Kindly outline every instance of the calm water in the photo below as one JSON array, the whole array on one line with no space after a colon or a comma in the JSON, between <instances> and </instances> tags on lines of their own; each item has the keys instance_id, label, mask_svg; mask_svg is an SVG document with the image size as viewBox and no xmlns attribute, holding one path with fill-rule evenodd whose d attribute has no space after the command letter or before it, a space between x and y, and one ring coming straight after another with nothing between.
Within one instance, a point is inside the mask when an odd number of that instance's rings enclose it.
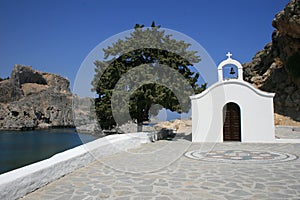
<instances>
[{"instance_id":1,"label":"calm water","mask_svg":"<svg viewBox=\"0 0 300 200\"><path fill-rule=\"evenodd\" d=\"M50 157L57 153L67 150L87 142L97 139L96 137L90 135L84 134L79 134L75 132L75 129L51 129L49 130L44 130L26 131L22 132L18 131L0 131L0 174L33 163Z\"/></svg>"}]
</instances>

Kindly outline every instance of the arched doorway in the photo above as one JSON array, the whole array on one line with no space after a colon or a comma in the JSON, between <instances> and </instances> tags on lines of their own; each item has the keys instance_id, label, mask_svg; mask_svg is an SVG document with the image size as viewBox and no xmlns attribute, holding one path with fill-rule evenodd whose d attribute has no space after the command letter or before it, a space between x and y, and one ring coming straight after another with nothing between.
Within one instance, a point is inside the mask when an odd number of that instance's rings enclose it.
<instances>
[{"instance_id":1,"label":"arched doorway","mask_svg":"<svg viewBox=\"0 0 300 200\"><path fill-rule=\"evenodd\" d=\"M241 141L241 122L240 111L240 107L235 103L230 102L225 105L223 109L223 140L226 141Z\"/></svg>"}]
</instances>

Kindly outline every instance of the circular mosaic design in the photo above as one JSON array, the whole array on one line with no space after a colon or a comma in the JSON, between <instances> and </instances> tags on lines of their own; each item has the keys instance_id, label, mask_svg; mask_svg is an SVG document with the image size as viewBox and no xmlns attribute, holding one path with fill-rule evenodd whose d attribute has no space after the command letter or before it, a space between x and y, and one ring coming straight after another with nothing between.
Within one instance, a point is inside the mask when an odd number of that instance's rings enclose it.
<instances>
[{"instance_id":1,"label":"circular mosaic design","mask_svg":"<svg viewBox=\"0 0 300 200\"><path fill-rule=\"evenodd\" d=\"M238 150L215 150L208 152L203 152L199 150L194 150L196 151L192 151L185 153L185 157L186 156L193 159L208 161L213 161L228 162L233 163L231 162L248 163L261 163L280 162L284 162L294 160L296 160L298 157L294 155L286 153L282 153L265 151L260 151Z\"/></svg>"}]
</instances>

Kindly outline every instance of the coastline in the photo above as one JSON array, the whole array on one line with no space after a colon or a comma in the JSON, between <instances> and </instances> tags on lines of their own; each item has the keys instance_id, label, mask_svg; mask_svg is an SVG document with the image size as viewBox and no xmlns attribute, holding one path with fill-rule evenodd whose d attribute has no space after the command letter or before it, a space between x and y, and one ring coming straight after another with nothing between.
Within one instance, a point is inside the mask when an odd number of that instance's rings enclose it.
<instances>
[{"instance_id":1,"label":"coastline","mask_svg":"<svg viewBox=\"0 0 300 200\"><path fill-rule=\"evenodd\" d=\"M1 131L0 136L0 144L1 148L0 157L0 174L40 161L51 157L56 154L92 141L102 138L96 135L80 133L76 133L74 128L62 128L60 129L34 130L28 131Z\"/></svg>"},{"instance_id":2,"label":"coastline","mask_svg":"<svg viewBox=\"0 0 300 200\"><path fill-rule=\"evenodd\" d=\"M16 169L0 175L0 199L18 199L33 191L70 173L77 169L81 168L94 161L121 151L133 148L138 147L143 143L147 143L151 142L147 133L136 133L133 138L132 135L126 134L112 135L101 138L62 152L58 153L47 159ZM106 148L106 152L102 150Z\"/></svg>"},{"instance_id":3,"label":"coastline","mask_svg":"<svg viewBox=\"0 0 300 200\"><path fill-rule=\"evenodd\" d=\"M6 128L0 127L0 134L3 131L22 131L27 132L25 131L41 130L57 129L73 128L77 128L74 126L71 125L67 126L55 126L39 127L40 126L34 127L24 127L18 128L12 127Z\"/></svg>"}]
</instances>

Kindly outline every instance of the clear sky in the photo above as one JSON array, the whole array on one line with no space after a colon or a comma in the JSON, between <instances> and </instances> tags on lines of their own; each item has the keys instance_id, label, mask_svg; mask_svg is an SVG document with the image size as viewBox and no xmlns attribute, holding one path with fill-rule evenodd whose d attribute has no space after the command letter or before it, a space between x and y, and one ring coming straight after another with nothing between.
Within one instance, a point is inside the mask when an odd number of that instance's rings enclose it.
<instances>
[{"instance_id":1,"label":"clear sky","mask_svg":"<svg viewBox=\"0 0 300 200\"><path fill-rule=\"evenodd\" d=\"M271 24L275 14L284 8L289 0L176 0L74 0L0 0L0 78L9 76L14 64L32 65L34 69L59 74L70 79L72 85L81 64L90 51L101 42L114 35L132 28L137 23L151 25L152 20L163 27L184 33L195 40L203 46L213 59L217 63L226 58L225 54L229 51L233 52L233 57L241 62L249 62L256 52L264 47L264 45L271 41L271 35L274 29Z\"/></svg>"}]
</instances>

